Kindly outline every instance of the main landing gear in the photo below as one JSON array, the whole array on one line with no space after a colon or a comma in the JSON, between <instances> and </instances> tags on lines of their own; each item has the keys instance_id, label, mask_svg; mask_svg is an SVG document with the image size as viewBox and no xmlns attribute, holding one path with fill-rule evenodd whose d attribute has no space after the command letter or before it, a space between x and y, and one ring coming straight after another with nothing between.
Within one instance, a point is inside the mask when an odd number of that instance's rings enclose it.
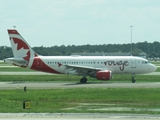
<instances>
[{"instance_id":1,"label":"main landing gear","mask_svg":"<svg viewBox=\"0 0 160 120\"><path fill-rule=\"evenodd\" d=\"M80 83L86 83L87 82L87 78L86 77L82 77L80 80Z\"/></svg>"},{"instance_id":2,"label":"main landing gear","mask_svg":"<svg viewBox=\"0 0 160 120\"><path fill-rule=\"evenodd\" d=\"M135 83L136 81L134 78L134 74L132 74L132 83Z\"/></svg>"}]
</instances>

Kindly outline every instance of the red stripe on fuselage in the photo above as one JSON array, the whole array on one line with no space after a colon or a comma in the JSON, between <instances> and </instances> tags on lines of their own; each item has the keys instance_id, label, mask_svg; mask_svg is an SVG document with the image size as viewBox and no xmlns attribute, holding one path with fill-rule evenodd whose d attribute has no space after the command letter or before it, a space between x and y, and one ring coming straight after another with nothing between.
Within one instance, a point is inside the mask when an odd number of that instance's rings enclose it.
<instances>
[{"instance_id":1,"label":"red stripe on fuselage","mask_svg":"<svg viewBox=\"0 0 160 120\"><path fill-rule=\"evenodd\" d=\"M51 68L44 63L39 57L35 57L33 61L33 63L31 69L39 71L41 71L50 73L61 74L61 73Z\"/></svg>"}]
</instances>

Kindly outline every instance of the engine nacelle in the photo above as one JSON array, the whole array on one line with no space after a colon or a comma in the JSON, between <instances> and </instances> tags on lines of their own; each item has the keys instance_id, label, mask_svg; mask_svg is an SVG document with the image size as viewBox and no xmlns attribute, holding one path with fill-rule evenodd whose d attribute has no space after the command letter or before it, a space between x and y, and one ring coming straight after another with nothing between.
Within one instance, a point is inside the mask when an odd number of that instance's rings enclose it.
<instances>
[{"instance_id":1,"label":"engine nacelle","mask_svg":"<svg viewBox=\"0 0 160 120\"><path fill-rule=\"evenodd\" d=\"M108 80L112 79L112 72L108 70L104 71L98 71L96 74L96 78L99 80Z\"/></svg>"}]
</instances>

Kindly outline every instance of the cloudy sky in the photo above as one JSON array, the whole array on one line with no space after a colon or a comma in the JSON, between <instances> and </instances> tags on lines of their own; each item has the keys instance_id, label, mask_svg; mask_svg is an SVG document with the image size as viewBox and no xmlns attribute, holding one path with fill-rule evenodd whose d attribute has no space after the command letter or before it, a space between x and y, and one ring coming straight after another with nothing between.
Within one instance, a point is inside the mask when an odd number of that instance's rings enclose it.
<instances>
[{"instance_id":1,"label":"cloudy sky","mask_svg":"<svg viewBox=\"0 0 160 120\"><path fill-rule=\"evenodd\" d=\"M160 41L160 0L2 0L0 2L0 46L11 46L8 38L7 29L16 26L16 28L19 32L32 47L38 46L42 46L47 47L58 45L82 45L89 44L93 45L98 44L122 44L131 42L131 26L133 26L132 31L132 39L134 43L147 41L148 42Z\"/></svg>"}]
</instances>

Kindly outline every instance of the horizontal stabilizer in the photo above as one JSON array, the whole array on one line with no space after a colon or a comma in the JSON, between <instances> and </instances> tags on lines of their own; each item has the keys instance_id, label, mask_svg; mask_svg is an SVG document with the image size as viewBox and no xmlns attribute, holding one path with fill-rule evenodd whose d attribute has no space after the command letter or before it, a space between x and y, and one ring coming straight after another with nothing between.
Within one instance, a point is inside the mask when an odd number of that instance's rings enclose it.
<instances>
[{"instance_id":1,"label":"horizontal stabilizer","mask_svg":"<svg viewBox=\"0 0 160 120\"><path fill-rule=\"evenodd\" d=\"M17 58L18 59L14 58L8 58L3 61L10 64L13 64L19 66L26 66L28 64L28 60L27 62L26 60Z\"/></svg>"}]
</instances>

